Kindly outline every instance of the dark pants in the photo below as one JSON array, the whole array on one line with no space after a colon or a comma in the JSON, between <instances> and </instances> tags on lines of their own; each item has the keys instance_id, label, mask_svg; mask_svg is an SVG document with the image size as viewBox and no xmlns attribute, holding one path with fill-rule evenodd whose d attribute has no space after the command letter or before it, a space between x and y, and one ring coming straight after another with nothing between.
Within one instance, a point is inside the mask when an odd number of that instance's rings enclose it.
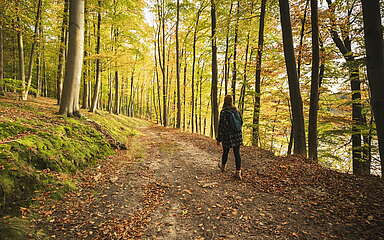
<instances>
[{"instance_id":1,"label":"dark pants","mask_svg":"<svg viewBox=\"0 0 384 240\"><path fill-rule=\"evenodd\" d=\"M241 161L240 150L240 146L236 147L233 147L234 157L235 155L236 170L240 170L241 168ZM223 167L227 163L229 151L230 151L230 148L226 147L223 146L222 163Z\"/></svg>"}]
</instances>

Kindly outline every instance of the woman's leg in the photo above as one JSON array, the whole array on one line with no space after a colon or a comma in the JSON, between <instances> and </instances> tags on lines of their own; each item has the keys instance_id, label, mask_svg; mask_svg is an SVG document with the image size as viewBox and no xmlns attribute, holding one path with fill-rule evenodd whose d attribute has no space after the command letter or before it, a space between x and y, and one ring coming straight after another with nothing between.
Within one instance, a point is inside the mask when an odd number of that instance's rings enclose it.
<instances>
[{"instance_id":1,"label":"woman's leg","mask_svg":"<svg viewBox=\"0 0 384 240\"><path fill-rule=\"evenodd\" d=\"M225 166L227 162L228 158L228 154L230 150L230 148L223 146L222 162L222 166Z\"/></svg>"},{"instance_id":2,"label":"woman's leg","mask_svg":"<svg viewBox=\"0 0 384 240\"><path fill-rule=\"evenodd\" d=\"M241 170L241 161L240 150L240 146L235 147L233 148L235 159L236 166L236 170Z\"/></svg>"}]
</instances>

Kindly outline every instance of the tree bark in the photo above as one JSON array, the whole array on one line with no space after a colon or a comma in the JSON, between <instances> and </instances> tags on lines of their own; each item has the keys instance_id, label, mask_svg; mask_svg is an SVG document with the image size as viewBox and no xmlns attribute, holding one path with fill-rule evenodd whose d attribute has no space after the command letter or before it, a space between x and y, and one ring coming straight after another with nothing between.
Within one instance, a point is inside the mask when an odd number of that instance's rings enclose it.
<instances>
[{"instance_id":1,"label":"tree bark","mask_svg":"<svg viewBox=\"0 0 384 240\"><path fill-rule=\"evenodd\" d=\"M167 81L165 69L166 56L165 49L166 51L165 40L165 5L164 0L162 0L162 7L161 5L162 11L162 16L161 20L162 24L162 63L163 69L162 67L163 87L163 124L165 127L168 126L168 117L167 98Z\"/></svg>"},{"instance_id":2,"label":"tree bark","mask_svg":"<svg viewBox=\"0 0 384 240\"><path fill-rule=\"evenodd\" d=\"M237 3L237 7L236 20L234 38L233 62L232 83L232 88L233 102L235 105L236 99L236 92L237 74L237 51L238 39L238 35L240 8L240 1L238 0Z\"/></svg>"},{"instance_id":3,"label":"tree bark","mask_svg":"<svg viewBox=\"0 0 384 240\"><path fill-rule=\"evenodd\" d=\"M3 42L4 44L3 37L3 33L2 20L0 20L0 95L4 95L5 94L4 90L6 90L3 88L4 84L3 80L4 78L4 51Z\"/></svg>"},{"instance_id":4,"label":"tree bark","mask_svg":"<svg viewBox=\"0 0 384 240\"><path fill-rule=\"evenodd\" d=\"M305 32L305 28L307 13L307 11L310 0L306 0L306 4L305 6L303 20L302 18L301 25L300 36L299 51L298 55L297 66L298 77L300 80L301 76L301 67L302 53L303 43Z\"/></svg>"},{"instance_id":5,"label":"tree bark","mask_svg":"<svg viewBox=\"0 0 384 240\"><path fill-rule=\"evenodd\" d=\"M224 65L224 79L225 91L225 95L229 94L228 93L228 88L229 70L229 56L228 58L229 50L229 39L230 27L233 4L232 0L231 0L230 5L230 9L228 18L227 22L226 37L226 43Z\"/></svg>"},{"instance_id":6,"label":"tree bark","mask_svg":"<svg viewBox=\"0 0 384 240\"><path fill-rule=\"evenodd\" d=\"M288 0L279 0L280 11L284 50L285 59L288 77L289 88L293 119L294 137L294 153L297 154L306 156L306 150L305 131L304 122L303 105L301 96L299 83L294 52L292 30L290 16L289 4Z\"/></svg>"},{"instance_id":7,"label":"tree bark","mask_svg":"<svg viewBox=\"0 0 384 240\"><path fill-rule=\"evenodd\" d=\"M28 68L27 80L27 84L25 89L23 89L23 94L22 98L23 100L27 100L28 98L29 91L32 81L34 57L35 55L35 50L38 40L38 36L39 22L41 19L42 0L40 0L38 1L36 17L35 22L34 37L31 49Z\"/></svg>"},{"instance_id":8,"label":"tree bark","mask_svg":"<svg viewBox=\"0 0 384 240\"><path fill-rule=\"evenodd\" d=\"M84 56L84 60L83 64L85 69L83 69L83 87L82 104L82 108L84 109L88 109L89 107L88 102L89 92L88 88L90 87L88 84L89 71L88 66L89 60L86 59L88 55L88 49L90 46L89 41L90 35L89 30L88 17L88 13L87 0L85 0L85 9L84 24L85 24L84 28L85 28L84 32L85 39ZM59 72L57 81L58 87L60 82L59 79ZM60 55L59 57L59 66L60 64ZM63 53L64 56L64 50L62 53Z\"/></svg>"},{"instance_id":9,"label":"tree bark","mask_svg":"<svg viewBox=\"0 0 384 240\"><path fill-rule=\"evenodd\" d=\"M69 37L68 60L66 63L66 71L63 89L62 102L61 100L59 114L71 116L75 115L79 115L79 102L78 104L79 97L80 83L82 70L84 47L84 0L70 0L70 12Z\"/></svg>"},{"instance_id":10,"label":"tree bark","mask_svg":"<svg viewBox=\"0 0 384 240\"><path fill-rule=\"evenodd\" d=\"M177 0L177 10L176 29L176 60L177 88L177 111L176 128L180 128L181 126L181 102L180 83L180 68L179 49L179 31L180 11L180 0Z\"/></svg>"},{"instance_id":11,"label":"tree bark","mask_svg":"<svg viewBox=\"0 0 384 240\"><path fill-rule=\"evenodd\" d=\"M120 102L119 85L119 78L118 71L115 71L115 106L114 113L117 115L121 114L120 113Z\"/></svg>"},{"instance_id":12,"label":"tree bark","mask_svg":"<svg viewBox=\"0 0 384 240\"><path fill-rule=\"evenodd\" d=\"M384 54L382 50L384 46L380 8L380 4L379 0L361 0L363 10L364 30L366 50L367 60L367 70L369 83L371 91L371 104L375 119L378 139L379 147L379 151L381 162L381 176L384 176L384 112L383 108L384 104Z\"/></svg>"},{"instance_id":13,"label":"tree bark","mask_svg":"<svg viewBox=\"0 0 384 240\"><path fill-rule=\"evenodd\" d=\"M308 136L308 149L309 159L316 161L318 160L318 151L317 122L318 109L319 95L319 72L320 58L319 37L318 14L318 0L311 0L311 15L312 37L312 65L311 80L310 103L309 115Z\"/></svg>"},{"instance_id":14,"label":"tree bark","mask_svg":"<svg viewBox=\"0 0 384 240\"><path fill-rule=\"evenodd\" d=\"M19 59L18 63L19 67L18 71L19 73L19 80L21 80L22 89L20 97L21 97L24 95L25 83L26 85L25 78L25 64L24 51L23 34L21 29L19 29L17 33L18 45L18 57ZM18 17L18 23L20 23L20 19Z\"/></svg>"},{"instance_id":15,"label":"tree bark","mask_svg":"<svg viewBox=\"0 0 384 240\"><path fill-rule=\"evenodd\" d=\"M90 111L92 112L96 112L96 111L98 104L100 88L101 83L100 78L100 60L99 56L97 56L96 63L96 74L95 78L96 78L95 84L93 97L92 99L92 103ZM98 4L99 10L98 8L97 23L97 31L96 33L97 37L96 50L96 54L99 55L100 54L101 36L100 27L101 29L101 20L102 22L101 15L101 0L98 0Z\"/></svg>"},{"instance_id":16,"label":"tree bark","mask_svg":"<svg viewBox=\"0 0 384 240\"><path fill-rule=\"evenodd\" d=\"M195 130L195 120L194 122L195 114L195 79L196 53L196 49L197 37L200 15L204 8L203 9L203 4L198 10L196 15L196 19L193 37L193 49L192 64L192 68L191 87L191 129L193 133Z\"/></svg>"},{"instance_id":17,"label":"tree bark","mask_svg":"<svg viewBox=\"0 0 384 240\"><path fill-rule=\"evenodd\" d=\"M253 117L252 136L252 145L259 146L259 138L260 110L261 100L260 102L261 92L260 90L261 86L261 75L262 57L264 45L264 34L265 22L266 8L266 4L267 0L262 0L261 5L260 16L259 29L257 57L256 61L255 88L255 100Z\"/></svg>"},{"instance_id":18,"label":"tree bark","mask_svg":"<svg viewBox=\"0 0 384 240\"><path fill-rule=\"evenodd\" d=\"M336 29L335 5L332 2L332 0L327 0L327 3L331 12L330 17L330 21L332 25L330 30L331 36L336 46L343 55L343 56L346 61L349 73L349 77L351 86L352 98L352 151L353 173L357 175L365 175L362 171L364 164L362 157L362 147L361 140L362 142L361 130L363 127L362 106L361 103L361 85L359 77L359 68L358 63L355 58L352 51L352 43L349 34L348 26L342 26L342 35L343 39L341 39Z\"/></svg>"},{"instance_id":19,"label":"tree bark","mask_svg":"<svg viewBox=\"0 0 384 240\"><path fill-rule=\"evenodd\" d=\"M114 113L117 115L121 114L120 113L120 97L119 90L120 86L119 80L119 76L117 68L117 62L115 62L115 106ZM119 30L117 27L114 31L114 43L115 45L114 52L115 50L114 55L117 56L117 49Z\"/></svg>"},{"instance_id":20,"label":"tree bark","mask_svg":"<svg viewBox=\"0 0 384 240\"><path fill-rule=\"evenodd\" d=\"M216 33L216 9L215 0L211 0L211 30L212 36L211 34L212 48L212 81L211 90L212 114L213 128L214 134L210 134L213 136L217 137L218 131L218 112L217 91L218 72L217 61L217 47L216 38L217 40ZM211 133L213 133L212 130Z\"/></svg>"},{"instance_id":21,"label":"tree bark","mask_svg":"<svg viewBox=\"0 0 384 240\"><path fill-rule=\"evenodd\" d=\"M56 91L57 99L57 104L60 104L61 100L63 84L63 79L65 62L65 54L67 41L65 36L66 36L68 21L68 14L69 0L64 0L64 6L63 19L61 29L60 42L59 53L58 66L56 83L57 87L57 93Z\"/></svg>"}]
</instances>

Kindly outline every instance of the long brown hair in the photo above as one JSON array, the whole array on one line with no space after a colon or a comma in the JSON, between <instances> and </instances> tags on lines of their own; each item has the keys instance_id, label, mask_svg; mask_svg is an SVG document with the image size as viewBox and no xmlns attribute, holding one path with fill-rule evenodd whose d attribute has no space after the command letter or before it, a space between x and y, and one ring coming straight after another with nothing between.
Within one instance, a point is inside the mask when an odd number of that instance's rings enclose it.
<instances>
[{"instance_id":1,"label":"long brown hair","mask_svg":"<svg viewBox=\"0 0 384 240\"><path fill-rule=\"evenodd\" d=\"M233 99L232 95L226 95L224 98L223 109L227 108L230 109L236 109L236 108L233 104Z\"/></svg>"}]
</instances>

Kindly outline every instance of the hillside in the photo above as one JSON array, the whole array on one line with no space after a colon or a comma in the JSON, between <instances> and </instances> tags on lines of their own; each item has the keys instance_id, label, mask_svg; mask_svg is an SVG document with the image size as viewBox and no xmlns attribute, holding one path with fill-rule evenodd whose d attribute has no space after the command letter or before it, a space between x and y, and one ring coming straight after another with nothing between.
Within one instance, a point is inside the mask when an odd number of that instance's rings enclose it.
<instances>
[{"instance_id":1,"label":"hillside","mask_svg":"<svg viewBox=\"0 0 384 240\"><path fill-rule=\"evenodd\" d=\"M1 185L4 192L2 210L2 227L4 222L23 223L22 229L33 238L54 239L384 239L384 182L376 176L359 177L330 170L297 157L277 157L267 151L252 147L242 147L244 178L242 182L233 178L233 160L231 156L225 173L221 173L217 167L217 162L220 158L221 150L212 139L195 134L184 133L178 130L156 126L142 120L112 115L106 113L92 114L84 112L84 119L69 119L56 115L57 108L51 100L41 98L28 102L15 101L8 98L0 98L1 133L0 156ZM18 216L22 221L7 216ZM123 148L113 150L113 146Z\"/></svg>"}]
</instances>

